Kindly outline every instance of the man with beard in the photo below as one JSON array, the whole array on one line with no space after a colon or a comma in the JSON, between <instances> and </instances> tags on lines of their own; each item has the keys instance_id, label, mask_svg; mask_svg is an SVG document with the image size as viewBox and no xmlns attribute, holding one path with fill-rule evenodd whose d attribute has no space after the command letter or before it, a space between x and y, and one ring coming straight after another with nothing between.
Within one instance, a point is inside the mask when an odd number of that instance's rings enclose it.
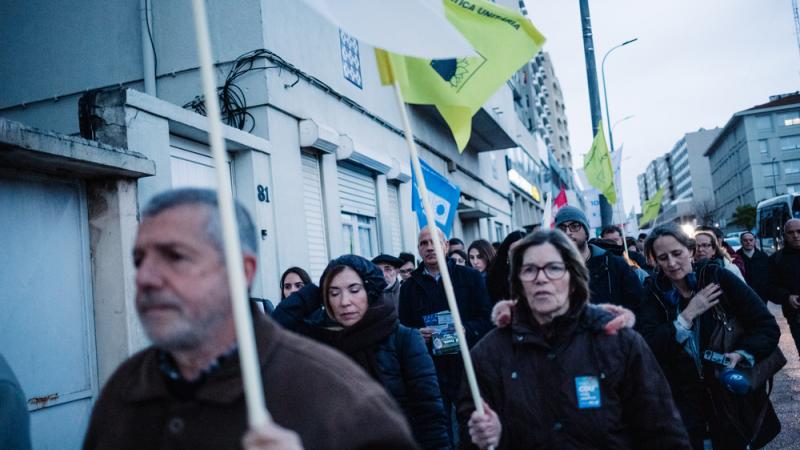
<instances>
[{"instance_id":1,"label":"man with beard","mask_svg":"<svg viewBox=\"0 0 800 450\"><path fill-rule=\"evenodd\" d=\"M196 449L241 448L248 425L227 271L224 260L216 193L210 190L189 188L165 192L153 198L143 210L133 252L136 275L136 309L144 329L153 345L125 360L108 381L94 407L83 449L191 448ZM384 390L344 356L331 349L285 331L251 307L264 395L274 423L251 429L244 443L247 448L268 443L285 445L279 448L415 448L414 442L401 412ZM250 286L256 274L258 246L254 224L242 205L236 205L246 280Z\"/></svg>"},{"instance_id":2,"label":"man with beard","mask_svg":"<svg viewBox=\"0 0 800 450\"><path fill-rule=\"evenodd\" d=\"M589 287L591 292L589 300L593 303L609 303L622 306L636 313L642 294L642 286L636 274L623 258L615 255L592 244L588 244L589 230L588 221L584 213L578 208L571 206L563 206L557 213L555 219L555 225L571 239L585 260L590 273Z\"/></svg>"},{"instance_id":3,"label":"man with beard","mask_svg":"<svg viewBox=\"0 0 800 450\"><path fill-rule=\"evenodd\" d=\"M464 375L463 361L452 333L446 332L439 334L431 324L434 318L449 317L449 308L434 249L433 238L430 228L426 226L418 235L418 250L423 262L400 287L399 320L403 325L419 329L432 353L446 414L449 423L455 423L454 407L459 394L461 381ZM457 265L452 259L447 261L448 270L452 283L458 309L461 317L468 346L471 347L493 327L490 321L491 303L483 278L478 271L469 267ZM436 237L441 243L444 254L448 252L448 243L443 232L436 227ZM454 441L453 427L448 427L452 444ZM436 322L441 326L442 322Z\"/></svg>"},{"instance_id":4,"label":"man with beard","mask_svg":"<svg viewBox=\"0 0 800 450\"><path fill-rule=\"evenodd\" d=\"M769 285L766 290L770 300L781 305L783 313L789 325L791 333L800 354L800 219L793 219L786 221L783 229L784 239L784 248L776 252L769 257Z\"/></svg>"}]
</instances>

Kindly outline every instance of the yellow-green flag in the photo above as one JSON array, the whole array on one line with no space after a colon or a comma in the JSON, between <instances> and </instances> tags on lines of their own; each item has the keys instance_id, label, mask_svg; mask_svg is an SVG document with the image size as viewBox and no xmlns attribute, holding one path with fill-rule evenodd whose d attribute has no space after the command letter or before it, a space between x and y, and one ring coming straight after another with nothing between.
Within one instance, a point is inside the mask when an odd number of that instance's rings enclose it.
<instances>
[{"instance_id":1,"label":"yellow-green flag","mask_svg":"<svg viewBox=\"0 0 800 450\"><path fill-rule=\"evenodd\" d=\"M645 202L642 208L643 212L639 222L639 226L646 224L657 218L660 210L661 204L662 199L664 194L664 189L662 186L652 198Z\"/></svg>"},{"instance_id":2,"label":"yellow-green flag","mask_svg":"<svg viewBox=\"0 0 800 450\"><path fill-rule=\"evenodd\" d=\"M602 120L598 125L597 133L594 138L590 152L584 156L584 169L588 182L605 196L610 204L616 203L616 193L614 181L614 172L611 164L611 160L604 134Z\"/></svg>"},{"instance_id":3,"label":"yellow-green flag","mask_svg":"<svg viewBox=\"0 0 800 450\"><path fill-rule=\"evenodd\" d=\"M476 50L477 56L464 58L429 60L404 56L376 49L377 60L382 82L388 85L397 80L406 103L435 105L453 133L458 149L462 151L471 137L471 118L507 80L539 51L545 39L527 18L511 10L484 0L443 0L447 18L464 36Z\"/></svg>"}]
</instances>

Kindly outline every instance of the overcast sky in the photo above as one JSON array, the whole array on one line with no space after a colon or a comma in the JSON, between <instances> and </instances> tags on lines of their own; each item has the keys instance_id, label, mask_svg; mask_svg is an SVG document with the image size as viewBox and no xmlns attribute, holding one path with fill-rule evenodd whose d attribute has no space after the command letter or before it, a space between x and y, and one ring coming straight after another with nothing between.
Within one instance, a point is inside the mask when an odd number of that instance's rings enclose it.
<instances>
[{"instance_id":1,"label":"overcast sky","mask_svg":"<svg viewBox=\"0 0 800 450\"><path fill-rule=\"evenodd\" d=\"M673 0L667 1L595 0L589 2L594 39L600 96L603 105L600 66L603 55L614 46L636 36L640 40L614 51L606 60L606 79L612 123L630 115L635 117L618 124L614 131L615 147L623 146L622 181L626 212L633 206L639 211L636 178L652 159L671 150L676 142L687 132L724 126L733 113L767 101L770 95L797 91L800 87L800 52L794 30L791 0ZM527 0L529 17L547 39L544 50L550 53L564 96L575 167L582 167L583 156L591 146L592 134L578 0Z\"/></svg>"}]
</instances>

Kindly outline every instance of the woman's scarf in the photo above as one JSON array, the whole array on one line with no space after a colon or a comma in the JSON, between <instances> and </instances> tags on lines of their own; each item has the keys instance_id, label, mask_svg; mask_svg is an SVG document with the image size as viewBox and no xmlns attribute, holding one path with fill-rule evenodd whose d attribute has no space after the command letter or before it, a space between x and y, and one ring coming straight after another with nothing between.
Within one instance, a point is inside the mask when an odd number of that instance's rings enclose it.
<instances>
[{"instance_id":1,"label":"woman's scarf","mask_svg":"<svg viewBox=\"0 0 800 450\"><path fill-rule=\"evenodd\" d=\"M376 357L377 346L398 328L399 322L396 310L393 303L385 296L381 295L369 306L361 320L352 326L345 328L331 320L323 324L324 328L318 330L320 340L346 354L365 370L376 380L381 382L380 369Z\"/></svg>"}]
</instances>

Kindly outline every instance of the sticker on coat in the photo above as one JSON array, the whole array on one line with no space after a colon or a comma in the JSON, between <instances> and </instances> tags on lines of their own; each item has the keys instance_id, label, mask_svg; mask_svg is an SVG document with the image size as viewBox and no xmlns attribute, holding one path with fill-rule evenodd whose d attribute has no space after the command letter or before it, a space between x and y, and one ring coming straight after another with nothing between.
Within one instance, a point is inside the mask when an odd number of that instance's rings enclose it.
<instances>
[{"instance_id":1,"label":"sticker on coat","mask_svg":"<svg viewBox=\"0 0 800 450\"><path fill-rule=\"evenodd\" d=\"M580 376L575 378L576 395L579 409L584 409L597 408L601 407L601 399L600 384L597 376Z\"/></svg>"}]
</instances>

